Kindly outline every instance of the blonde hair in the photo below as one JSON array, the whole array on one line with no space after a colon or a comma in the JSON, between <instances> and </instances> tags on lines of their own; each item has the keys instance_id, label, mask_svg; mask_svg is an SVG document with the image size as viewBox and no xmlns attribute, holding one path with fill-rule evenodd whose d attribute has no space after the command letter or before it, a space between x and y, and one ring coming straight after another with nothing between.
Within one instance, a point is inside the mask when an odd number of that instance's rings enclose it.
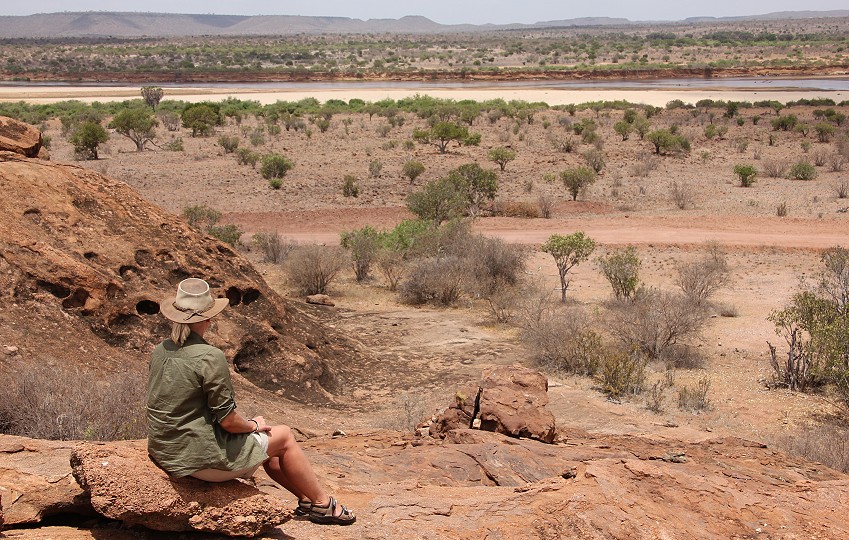
<instances>
[{"instance_id":1,"label":"blonde hair","mask_svg":"<svg viewBox=\"0 0 849 540\"><path fill-rule=\"evenodd\" d=\"M182 347L185 342L189 336L191 332L191 330L188 324L172 322L171 335L171 340L178 346Z\"/></svg>"}]
</instances>

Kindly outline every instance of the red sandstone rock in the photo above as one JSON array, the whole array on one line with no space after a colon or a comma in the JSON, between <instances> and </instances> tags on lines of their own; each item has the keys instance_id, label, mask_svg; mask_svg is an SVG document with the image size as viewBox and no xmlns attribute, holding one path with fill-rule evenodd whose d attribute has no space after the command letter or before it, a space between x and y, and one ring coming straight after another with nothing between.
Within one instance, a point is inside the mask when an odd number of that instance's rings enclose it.
<instances>
[{"instance_id":1,"label":"red sandstone rock","mask_svg":"<svg viewBox=\"0 0 849 540\"><path fill-rule=\"evenodd\" d=\"M74 477L90 493L92 507L104 516L121 521L128 525L140 525L159 531L183 531L198 530L233 536L256 536L291 518L292 514L278 499L262 493L253 485L241 480L218 483L207 483L191 478L173 478L159 468L148 458L146 449L118 444L83 444L74 449L70 459Z\"/></svg>"},{"instance_id":2,"label":"red sandstone rock","mask_svg":"<svg viewBox=\"0 0 849 540\"><path fill-rule=\"evenodd\" d=\"M555 440L556 430L554 415L546 408L548 403L547 390L547 380L541 373L519 366L504 366L485 372L478 390L467 389L457 393L455 403L437 418L431 430L433 434L443 437L452 429L472 427L476 418L480 420L480 429L501 433L515 437L526 437L549 443Z\"/></svg>"},{"instance_id":3,"label":"red sandstone rock","mask_svg":"<svg viewBox=\"0 0 849 540\"><path fill-rule=\"evenodd\" d=\"M28 157L37 157L42 146L42 136L40 130L30 125L8 117L0 116L0 151L10 151Z\"/></svg>"}]
</instances>

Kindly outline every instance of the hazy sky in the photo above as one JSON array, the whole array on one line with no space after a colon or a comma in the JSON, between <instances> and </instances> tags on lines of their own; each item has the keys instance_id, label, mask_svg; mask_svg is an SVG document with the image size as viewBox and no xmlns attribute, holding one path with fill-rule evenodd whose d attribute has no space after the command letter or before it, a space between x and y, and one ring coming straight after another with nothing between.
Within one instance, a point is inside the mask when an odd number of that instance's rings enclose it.
<instances>
[{"instance_id":1,"label":"hazy sky","mask_svg":"<svg viewBox=\"0 0 849 540\"><path fill-rule=\"evenodd\" d=\"M705 2L654 0L604 0L573 2L561 0L421 0L414 2L406 0L314 0L306 1L276 0L251 0L247 1L219 0L135 0L41 0L33 3L9 0L3 0L0 10L0 15L23 15L69 11L122 11L206 14L343 16L360 19L379 18L399 18L406 15L422 15L441 24L471 23L478 24L490 23L499 24L515 22L525 23L593 16L623 17L633 20L678 20L693 16L727 16L759 14L780 11L848 9L847 0L716 0Z\"/></svg>"}]
</instances>

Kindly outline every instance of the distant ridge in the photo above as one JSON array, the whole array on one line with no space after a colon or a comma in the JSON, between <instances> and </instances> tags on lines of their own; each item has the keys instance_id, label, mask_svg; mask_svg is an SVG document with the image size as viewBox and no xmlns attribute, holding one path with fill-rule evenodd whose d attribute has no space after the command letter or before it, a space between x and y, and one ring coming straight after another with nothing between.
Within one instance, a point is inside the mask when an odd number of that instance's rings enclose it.
<instances>
[{"instance_id":1,"label":"distant ridge","mask_svg":"<svg viewBox=\"0 0 849 540\"><path fill-rule=\"evenodd\" d=\"M623 18L593 17L545 21L533 24L477 25L442 25L422 16L408 16L397 19L371 19L365 20L340 17L273 15L254 16L120 12L99 12L69 12L15 16L0 16L0 39L29 38L68 38L101 37L131 38L142 37L209 36L385 33L417 33L478 32L498 30L586 26L622 26L642 23ZM848 17L849 10L827 11L785 11L753 16L733 17L692 17L682 21L686 23Z\"/></svg>"}]
</instances>

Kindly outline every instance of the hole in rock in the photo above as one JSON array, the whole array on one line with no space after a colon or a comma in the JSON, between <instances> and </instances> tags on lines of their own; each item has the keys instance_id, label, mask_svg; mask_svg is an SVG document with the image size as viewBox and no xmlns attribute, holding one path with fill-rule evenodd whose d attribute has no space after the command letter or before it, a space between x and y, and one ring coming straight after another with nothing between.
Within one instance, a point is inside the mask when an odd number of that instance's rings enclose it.
<instances>
[{"instance_id":1,"label":"hole in rock","mask_svg":"<svg viewBox=\"0 0 849 540\"><path fill-rule=\"evenodd\" d=\"M148 266L152 262L153 258L150 252L146 250L137 250L135 253L135 262L141 267Z\"/></svg>"},{"instance_id":2,"label":"hole in rock","mask_svg":"<svg viewBox=\"0 0 849 540\"><path fill-rule=\"evenodd\" d=\"M88 259L89 260L95 260L98 258L98 254L94 252L90 251L83 253L84 258Z\"/></svg>"},{"instance_id":3,"label":"hole in rock","mask_svg":"<svg viewBox=\"0 0 849 540\"><path fill-rule=\"evenodd\" d=\"M229 306L235 306L239 305L242 301L242 293L240 289L236 287L231 287L227 289L225 295L229 301Z\"/></svg>"},{"instance_id":4,"label":"hole in rock","mask_svg":"<svg viewBox=\"0 0 849 540\"><path fill-rule=\"evenodd\" d=\"M84 289L77 289L73 294L64 300L63 299L62 305L64 308L69 309L78 308L84 306L87 300L90 296L89 292Z\"/></svg>"},{"instance_id":5,"label":"hole in rock","mask_svg":"<svg viewBox=\"0 0 849 540\"><path fill-rule=\"evenodd\" d=\"M261 292L257 289L253 288L249 288L244 291L242 298L243 304L247 305L257 300L261 297Z\"/></svg>"},{"instance_id":6,"label":"hole in rock","mask_svg":"<svg viewBox=\"0 0 849 540\"><path fill-rule=\"evenodd\" d=\"M122 265L119 269L119 274L124 278L128 278L127 274L132 273L130 272L137 274L138 272L138 268L132 265Z\"/></svg>"},{"instance_id":7,"label":"hole in rock","mask_svg":"<svg viewBox=\"0 0 849 540\"><path fill-rule=\"evenodd\" d=\"M146 299L139 301L136 305L136 310L138 314L145 315L155 315L159 313L160 309L158 303L151 300Z\"/></svg>"},{"instance_id":8,"label":"hole in rock","mask_svg":"<svg viewBox=\"0 0 849 540\"><path fill-rule=\"evenodd\" d=\"M70 288L61 284L56 283L56 284L41 280L38 280L36 284L39 288L47 291L51 294L57 298L65 298L70 296L71 292Z\"/></svg>"}]
</instances>

